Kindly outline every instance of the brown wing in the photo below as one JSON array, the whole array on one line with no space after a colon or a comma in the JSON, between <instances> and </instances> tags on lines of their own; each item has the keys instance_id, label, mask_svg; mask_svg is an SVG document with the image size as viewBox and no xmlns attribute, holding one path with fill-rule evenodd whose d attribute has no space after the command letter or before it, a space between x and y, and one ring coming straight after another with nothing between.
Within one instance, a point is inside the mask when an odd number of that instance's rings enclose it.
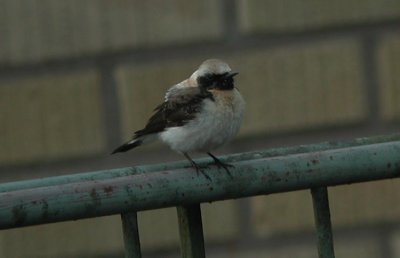
<instances>
[{"instance_id":1,"label":"brown wing","mask_svg":"<svg viewBox=\"0 0 400 258\"><path fill-rule=\"evenodd\" d=\"M203 91L196 87L185 87L183 88L175 88L168 93L166 101L160 105L155 109L155 113L151 116L144 129L136 131L134 137L135 138L145 135L161 132L170 127L182 126L196 117L196 115L200 110L202 105L202 101L207 98L212 99L212 94L207 91Z\"/></svg>"}]
</instances>

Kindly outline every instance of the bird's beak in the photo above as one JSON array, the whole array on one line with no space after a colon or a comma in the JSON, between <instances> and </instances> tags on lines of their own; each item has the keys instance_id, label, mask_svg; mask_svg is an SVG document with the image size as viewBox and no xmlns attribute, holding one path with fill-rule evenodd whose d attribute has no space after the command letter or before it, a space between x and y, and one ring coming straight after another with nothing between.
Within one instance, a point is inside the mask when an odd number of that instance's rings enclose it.
<instances>
[{"instance_id":1,"label":"bird's beak","mask_svg":"<svg viewBox=\"0 0 400 258\"><path fill-rule=\"evenodd\" d=\"M238 74L240 73L237 72L230 72L226 74L225 77L226 78L232 78Z\"/></svg>"}]
</instances>

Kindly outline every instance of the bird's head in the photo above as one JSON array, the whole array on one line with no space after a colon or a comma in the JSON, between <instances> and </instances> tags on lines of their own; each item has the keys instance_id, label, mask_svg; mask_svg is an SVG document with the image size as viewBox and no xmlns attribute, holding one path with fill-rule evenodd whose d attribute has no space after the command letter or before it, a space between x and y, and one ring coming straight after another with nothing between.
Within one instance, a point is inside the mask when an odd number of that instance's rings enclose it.
<instances>
[{"instance_id":1,"label":"bird's head","mask_svg":"<svg viewBox=\"0 0 400 258\"><path fill-rule=\"evenodd\" d=\"M232 71L228 64L220 60L216 59L208 59L202 63L198 69L191 75L191 79L197 82L198 86L206 90L214 89L223 90L232 90L234 87L234 81L233 77L239 73Z\"/></svg>"}]
</instances>

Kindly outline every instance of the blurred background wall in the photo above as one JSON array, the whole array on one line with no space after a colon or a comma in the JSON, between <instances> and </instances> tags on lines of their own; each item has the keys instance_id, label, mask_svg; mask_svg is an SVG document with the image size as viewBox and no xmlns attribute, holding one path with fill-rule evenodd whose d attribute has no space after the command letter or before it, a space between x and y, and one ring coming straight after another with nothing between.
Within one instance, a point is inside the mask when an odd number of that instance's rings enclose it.
<instances>
[{"instance_id":1,"label":"blurred background wall","mask_svg":"<svg viewBox=\"0 0 400 258\"><path fill-rule=\"evenodd\" d=\"M299 0L218 1L156 0L140 1L72 0L66 1L38 0L0 0L0 182L176 160L183 158L157 143L125 154L110 156L110 151L131 136L132 132L142 127L154 107L161 101L165 90L190 75L203 60L216 57L226 60L235 71L240 71L236 84L246 99L248 108L241 132L235 141L220 150L219 154L248 151L265 148L398 132L400 112L400 0L339 0L333 1ZM311 200L307 190L289 193L213 203L202 205L208 257L316 257ZM400 257L400 180L377 182L329 188L337 257L392 258ZM31 227L0 232L0 257L123 257L122 231L118 215L101 218ZM139 213L142 246L146 257L178 257L178 226L174 208Z\"/></svg>"}]
</instances>

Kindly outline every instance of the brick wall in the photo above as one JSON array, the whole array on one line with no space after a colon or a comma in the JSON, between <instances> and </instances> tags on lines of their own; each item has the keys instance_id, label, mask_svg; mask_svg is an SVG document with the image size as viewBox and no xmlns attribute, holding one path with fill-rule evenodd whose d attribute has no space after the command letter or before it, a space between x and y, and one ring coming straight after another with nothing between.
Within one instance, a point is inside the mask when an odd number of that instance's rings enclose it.
<instances>
[{"instance_id":1,"label":"brick wall","mask_svg":"<svg viewBox=\"0 0 400 258\"><path fill-rule=\"evenodd\" d=\"M143 125L155 106L161 101L165 90L186 77L205 59L215 57L224 59L241 74L237 77L237 85L247 101L247 111L241 132L235 141L222 149L220 153L240 152L254 149L397 132L400 119L400 6L399 0L303 1L288 0L218 1L149 0L27 1L0 0L0 181L6 181L182 159L161 145L157 144L117 156L108 156L109 152ZM211 257L316 257L310 194L306 191L207 204L203 205L207 250ZM392 180L330 188L332 215L338 257L394 258L400 256L400 209L395 204L400 199L399 180ZM0 257L69 257L119 257L123 251L122 232L118 216L24 228L0 232ZM178 238L176 215L173 208L139 213L142 244L146 257L176 257Z\"/></svg>"}]
</instances>

